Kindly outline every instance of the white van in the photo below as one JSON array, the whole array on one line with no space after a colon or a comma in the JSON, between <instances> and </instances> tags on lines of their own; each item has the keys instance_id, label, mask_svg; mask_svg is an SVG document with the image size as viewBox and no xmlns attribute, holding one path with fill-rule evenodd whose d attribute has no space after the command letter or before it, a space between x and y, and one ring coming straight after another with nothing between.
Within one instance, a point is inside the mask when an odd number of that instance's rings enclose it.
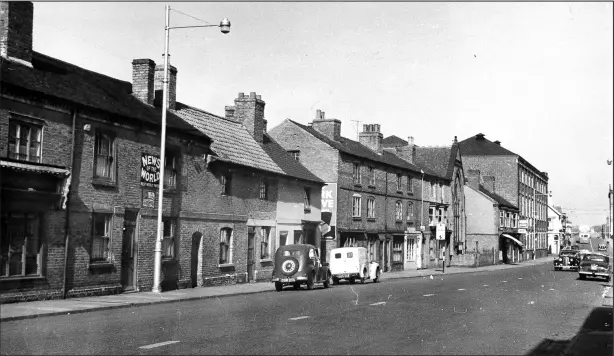
<instances>
[{"instance_id":1,"label":"white van","mask_svg":"<svg viewBox=\"0 0 614 356\"><path fill-rule=\"evenodd\" d=\"M369 261L366 248L362 247L344 247L340 248L331 249L329 269L331 273L334 285L338 284L341 279L348 279L350 284L354 284L357 278L362 284L368 279L372 279L374 283L379 281L381 273L380 265L375 261Z\"/></svg>"}]
</instances>

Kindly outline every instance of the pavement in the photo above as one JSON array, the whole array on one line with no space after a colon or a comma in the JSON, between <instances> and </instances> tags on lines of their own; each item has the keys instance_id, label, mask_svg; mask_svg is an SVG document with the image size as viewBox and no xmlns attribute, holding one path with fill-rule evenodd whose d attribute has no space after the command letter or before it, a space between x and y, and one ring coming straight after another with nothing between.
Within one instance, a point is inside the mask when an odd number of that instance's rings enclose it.
<instances>
[{"instance_id":1,"label":"pavement","mask_svg":"<svg viewBox=\"0 0 614 356\"><path fill-rule=\"evenodd\" d=\"M160 293L146 292L134 292L114 295L28 302L4 304L0 305L0 322L60 315L66 315L104 310L165 303L170 303L194 300L259 293L271 292L275 291L273 284L266 282L209 287L189 288ZM511 264L477 267L446 267L444 272L441 268L403 271L387 272L382 275L382 280L405 278L414 278L447 275L463 273L471 273L527 267L548 263L552 263L553 255L547 257L524 261L519 264Z\"/></svg>"}]
</instances>

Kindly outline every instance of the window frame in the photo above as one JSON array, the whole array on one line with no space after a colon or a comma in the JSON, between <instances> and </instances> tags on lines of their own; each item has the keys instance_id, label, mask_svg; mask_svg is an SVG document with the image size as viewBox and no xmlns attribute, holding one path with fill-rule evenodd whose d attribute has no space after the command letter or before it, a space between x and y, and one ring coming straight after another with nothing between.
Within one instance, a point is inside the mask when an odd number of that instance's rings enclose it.
<instances>
[{"instance_id":1,"label":"window frame","mask_svg":"<svg viewBox=\"0 0 614 356\"><path fill-rule=\"evenodd\" d=\"M372 166L368 166L369 181L369 185L371 186L375 186L376 181L375 180L375 168Z\"/></svg>"},{"instance_id":2,"label":"window frame","mask_svg":"<svg viewBox=\"0 0 614 356\"><path fill-rule=\"evenodd\" d=\"M234 233L234 229L228 227L224 227L220 229L219 245L219 249L218 262L219 266L232 265L233 263L233 255ZM226 246L224 252L222 249L223 245ZM221 239L227 239L224 241Z\"/></svg>"},{"instance_id":3,"label":"window frame","mask_svg":"<svg viewBox=\"0 0 614 356\"><path fill-rule=\"evenodd\" d=\"M407 176L407 184L408 194L412 194L414 193L413 182L413 177L409 176Z\"/></svg>"},{"instance_id":4,"label":"window frame","mask_svg":"<svg viewBox=\"0 0 614 356\"><path fill-rule=\"evenodd\" d=\"M288 150L287 152L291 155L293 159L300 162L300 150Z\"/></svg>"},{"instance_id":5,"label":"window frame","mask_svg":"<svg viewBox=\"0 0 614 356\"><path fill-rule=\"evenodd\" d=\"M402 192L402 174L398 173L396 174L397 180L397 192Z\"/></svg>"},{"instance_id":6,"label":"window frame","mask_svg":"<svg viewBox=\"0 0 614 356\"><path fill-rule=\"evenodd\" d=\"M357 185L361 185L362 184L361 175L361 164L359 163L353 163L353 184Z\"/></svg>"},{"instance_id":7,"label":"window frame","mask_svg":"<svg viewBox=\"0 0 614 356\"><path fill-rule=\"evenodd\" d=\"M177 259L177 245L178 247L177 238L177 219L169 217L163 217L162 220L163 227L162 228L162 260L168 261ZM168 223L170 230L169 236L166 236L166 229ZM169 250L172 254L166 254ZM170 240L170 242L165 242L165 240L168 241Z\"/></svg>"},{"instance_id":8,"label":"window frame","mask_svg":"<svg viewBox=\"0 0 614 356\"><path fill-rule=\"evenodd\" d=\"M304 197L304 212L311 212L311 188L309 187L304 187L304 191L303 189L304 194L303 199Z\"/></svg>"},{"instance_id":9,"label":"window frame","mask_svg":"<svg viewBox=\"0 0 614 356\"><path fill-rule=\"evenodd\" d=\"M0 215L0 236L2 239L0 247L0 262L3 266L0 266L0 279L7 280L13 279L34 278L44 277L43 255L44 245L42 229L43 223L43 214L34 212L7 213ZM12 240L9 236L9 226L14 226L11 223L11 218L21 218L23 221L23 240L19 250L20 260L20 274L11 274L11 258L15 249L11 247ZM27 273L28 269L28 260L34 255L28 252L31 235L36 235L36 239L31 240L34 241L36 252L35 256L36 268L36 273ZM6 256L4 254L6 248ZM34 223L34 226L30 225Z\"/></svg>"},{"instance_id":10,"label":"window frame","mask_svg":"<svg viewBox=\"0 0 614 356\"><path fill-rule=\"evenodd\" d=\"M164 173L164 180L163 184L164 184L163 188L170 190L177 189L178 179L179 174L180 170L178 156L177 152L168 150L165 152ZM167 170L167 165L168 167L170 162L170 168ZM170 181L172 176L172 183ZM171 160L168 159L171 158Z\"/></svg>"},{"instance_id":11,"label":"window frame","mask_svg":"<svg viewBox=\"0 0 614 356\"><path fill-rule=\"evenodd\" d=\"M401 201L399 200L395 202L395 219L398 223L399 222L403 220L403 205Z\"/></svg>"},{"instance_id":12,"label":"window frame","mask_svg":"<svg viewBox=\"0 0 614 356\"><path fill-rule=\"evenodd\" d=\"M13 159L26 162L42 163L43 143L43 131L44 127L43 124L24 120L9 118L9 124L7 142L7 157ZM26 139L26 151L25 158L20 158L21 154L19 150L21 138L21 131L25 126L29 129L27 138ZM31 156L32 142L38 143L37 156ZM34 129L38 130L38 141L33 141L32 136L32 130ZM11 139L15 140L14 147L15 151L11 153ZM11 128L16 126L15 133L15 137L11 137ZM35 157L38 159L32 160L31 158Z\"/></svg>"},{"instance_id":13,"label":"window frame","mask_svg":"<svg viewBox=\"0 0 614 356\"><path fill-rule=\"evenodd\" d=\"M230 173L224 173L220 175L221 195L224 196L229 196L230 194L230 189L232 178L232 174Z\"/></svg>"},{"instance_id":14,"label":"window frame","mask_svg":"<svg viewBox=\"0 0 614 356\"><path fill-rule=\"evenodd\" d=\"M259 230L259 234L261 239L261 247L260 260L271 260L271 232L272 228L269 226L261 226ZM266 230L266 235L264 234Z\"/></svg>"},{"instance_id":15,"label":"window frame","mask_svg":"<svg viewBox=\"0 0 614 356\"><path fill-rule=\"evenodd\" d=\"M352 217L355 218L360 218L362 217L362 213L361 209L362 199L361 195L355 193L352 197Z\"/></svg>"},{"instance_id":16,"label":"window frame","mask_svg":"<svg viewBox=\"0 0 614 356\"><path fill-rule=\"evenodd\" d=\"M374 219L375 219L375 199L372 197L368 197L367 200L367 218Z\"/></svg>"},{"instance_id":17,"label":"window frame","mask_svg":"<svg viewBox=\"0 0 614 356\"><path fill-rule=\"evenodd\" d=\"M94 163L93 165L94 169L94 179L115 183L117 182L117 149L116 136L108 131L102 130L96 130L94 136L94 153L93 151ZM109 170L109 175L103 175L99 174L99 157L107 157L107 161L110 160L104 168ZM100 148L101 138L105 138L109 141L108 148L110 152L108 156L106 156L99 154Z\"/></svg>"},{"instance_id":18,"label":"window frame","mask_svg":"<svg viewBox=\"0 0 614 356\"><path fill-rule=\"evenodd\" d=\"M406 220L409 220L413 218L414 217L413 206L414 205L412 201L408 201L407 203L406 214Z\"/></svg>"},{"instance_id":19,"label":"window frame","mask_svg":"<svg viewBox=\"0 0 614 356\"><path fill-rule=\"evenodd\" d=\"M268 182L265 180L261 180L259 186L259 196L260 200L268 200Z\"/></svg>"},{"instance_id":20,"label":"window frame","mask_svg":"<svg viewBox=\"0 0 614 356\"><path fill-rule=\"evenodd\" d=\"M92 212L92 230L91 235L90 258L90 264L103 263L107 263L111 262L112 231L113 227L113 217L111 213ZM95 243L96 239L106 240L106 249L102 252L102 256L95 255ZM104 218L104 233L107 235L96 235L97 231L96 230L97 219L101 219L99 218ZM104 241L102 247L100 248L104 248Z\"/></svg>"}]
</instances>

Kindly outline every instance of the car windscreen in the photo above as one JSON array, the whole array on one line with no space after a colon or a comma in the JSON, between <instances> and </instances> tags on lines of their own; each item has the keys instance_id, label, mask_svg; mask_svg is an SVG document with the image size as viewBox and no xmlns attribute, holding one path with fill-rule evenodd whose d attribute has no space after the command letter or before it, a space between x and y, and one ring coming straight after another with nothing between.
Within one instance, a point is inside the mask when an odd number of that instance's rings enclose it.
<instances>
[{"instance_id":1,"label":"car windscreen","mask_svg":"<svg viewBox=\"0 0 614 356\"><path fill-rule=\"evenodd\" d=\"M608 262L608 257L597 255L587 255L584 257L584 261L605 262Z\"/></svg>"},{"instance_id":2,"label":"car windscreen","mask_svg":"<svg viewBox=\"0 0 614 356\"><path fill-rule=\"evenodd\" d=\"M300 250L286 250L282 252L282 256L286 257L287 256L300 257L302 254Z\"/></svg>"},{"instance_id":3,"label":"car windscreen","mask_svg":"<svg viewBox=\"0 0 614 356\"><path fill-rule=\"evenodd\" d=\"M565 252L565 251L560 253L560 257L576 257L576 252Z\"/></svg>"}]
</instances>

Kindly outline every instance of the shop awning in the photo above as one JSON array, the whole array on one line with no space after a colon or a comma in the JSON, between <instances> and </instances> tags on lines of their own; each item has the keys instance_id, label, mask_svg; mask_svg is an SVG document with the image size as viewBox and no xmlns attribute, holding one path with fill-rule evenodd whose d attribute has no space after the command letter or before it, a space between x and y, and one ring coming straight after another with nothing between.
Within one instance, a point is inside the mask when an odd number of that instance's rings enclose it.
<instances>
[{"instance_id":1,"label":"shop awning","mask_svg":"<svg viewBox=\"0 0 614 356\"><path fill-rule=\"evenodd\" d=\"M516 243L520 246L522 247L525 245L522 242L515 238L510 235L506 234L503 234L501 235L509 239L510 239Z\"/></svg>"},{"instance_id":2,"label":"shop awning","mask_svg":"<svg viewBox=\"0 0 614 356\"><path fill-rule=\"evenodd\" d=\"M68 176L70 172L68 169L34 164L9 161L4 160L0 160L0 166L4 168L9 168L20 171L27 171L32 172L49 174L63 176Z\"/></svg>"}]
</instances>

